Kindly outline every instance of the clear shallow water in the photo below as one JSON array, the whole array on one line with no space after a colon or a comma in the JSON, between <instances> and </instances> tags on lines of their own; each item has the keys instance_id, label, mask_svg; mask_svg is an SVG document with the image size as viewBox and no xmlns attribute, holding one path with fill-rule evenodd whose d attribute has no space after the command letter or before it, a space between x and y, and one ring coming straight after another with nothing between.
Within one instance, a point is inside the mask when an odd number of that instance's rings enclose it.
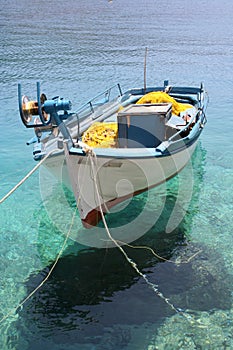
<instances>
[{"instance_id":1,"label":"clear shallow water","mask_svg":"<svg viewBox=\"0 0 233 350\"><path fill-rule=\"evenodd\" d=\"M207 113L208 123L193 161L194 177L194 188L188 209L183 222L168 235L165 231L170 213L176 202L178 179L173 179L165 189L155 189L152 194L155 199L147 209L148 217L156 214L159 200L165 200L164 210L158 221L137 244L150 246L163 256L174 261L185 261L194 254L199 253L187 264L177 265L161 262L147 251L127 248L127 252L138 264L140 268L176 306L189 309L191 319L176 314L159 298L148 287L127 264L118 251L88 249L71 241L52 276L43 288L25 304L24 308L1 324L0 343L2 349L149 349L233 349L232 273L233 259L232 247L233 209L232 190L232 134L233 120L232 113L233 61L232 22L233 4L230 0L176 1L97 1L35 1L25 1L2 1L0 16L1 35L0 56L0 98L1 102L0 123L0 193L1 197L19 181L34 165L30 148L25 144L33 133L24 129L19 120L17 105L17 83L21 82L26 93L35 97L36 80L40 80L44 91L50 96L59 94L72 100L74 109L88 98L117 82L125 89L143 85L143 66L145 46L149 48L147 85L161 84L164 79L170 79L171 83L183 85L205 83L210 99ZM64 239L42 200L36 173L0 207L0 308L2 317L12 310L42 280L62 246ZM133 203L137 209L146 199L143 195ZM60 215L65 233L70 221ZM110 219L113 225L124 218L116 215ZM131 220L134 211L130 209L124 219ZM55 211L62 209L58 202L54 203ZM186 206L184 197L180 210ZM180 176L185 180L185 170Z\"/></svg>"}]
</instances>

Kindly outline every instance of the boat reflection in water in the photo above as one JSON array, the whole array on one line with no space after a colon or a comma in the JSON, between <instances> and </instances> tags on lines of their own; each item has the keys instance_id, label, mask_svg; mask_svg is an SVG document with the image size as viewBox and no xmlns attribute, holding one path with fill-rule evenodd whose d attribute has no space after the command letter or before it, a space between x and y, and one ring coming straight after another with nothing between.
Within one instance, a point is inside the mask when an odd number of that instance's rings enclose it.
<instances>
[{"instance_id":1,"label":"boat reflection in water","mask_svg":"<svg viewBox=\"0 0 233 350\"><path fill-rule=\"evenodd\" d=\"M60 349L56 344L64 345L67 350L73 346L78 349L119 349L123 347L130 349L136 344L146 344L147 336L145 329L152 327L154 333L165 317L175 314L164 301L153 293L152 289L135 272L118 249L104 249L90 248L86 249L77 243L73 243L58 262L55 269L49 279L43 286L28 302L20 313L20 321L18 325L21 335L33 349L49 348ZM149 280L157 285L159 290L177 307L199 311L217 309L228 309L231 305L230 285L232 281L225 271L223 263L216 266L219 253L204 246L192 243L190 234L193 216L198 206L198 194L201 188L201 184L204 168L204 151L199 145L196 151L198 155L193 157L193 162L198 161L194 168L194 189L188 212L180 224L170 233L165 232L168 220L176 201L176 178L171 181L166 193L166 199L162 214L154 226L142 237L133 243L134 246L147 246L169 261L162 261L146 249L135 249L127 246L123 247L127 253L137 264L140 270L147 275ZM42 260L45 246L48 250L48 242L45 238L49 230L52 236L51 227L42 218L38 240L38 247ZM49 266L42 271L30 277L26 284L28 293L39 284L48 272Z\"/></svg>"}]
</instances>

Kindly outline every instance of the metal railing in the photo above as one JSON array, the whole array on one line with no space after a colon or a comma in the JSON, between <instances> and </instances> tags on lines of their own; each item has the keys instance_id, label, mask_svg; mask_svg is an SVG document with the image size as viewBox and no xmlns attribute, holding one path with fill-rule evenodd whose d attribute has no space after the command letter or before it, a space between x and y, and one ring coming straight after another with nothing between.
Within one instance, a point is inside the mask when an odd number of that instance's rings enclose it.
<instances>
[{"instance_id":1,"label":"metal railing","mask_svg":"<svg viewBox=\"0 0 233 350\"><path fill-rule=\"evenodd\" d=\"M120 96L122 96L122 91L119 83L118 83L105 90L104 92L100 93L95 96L90 100L78 108L75 112L79 117L79 121L80 120L84 118L91 113L94 113L97 108L111 101ZM116 94L112 97L112 91L115 90L116 88L117 90Z\"/></svg>"}]
</instances>

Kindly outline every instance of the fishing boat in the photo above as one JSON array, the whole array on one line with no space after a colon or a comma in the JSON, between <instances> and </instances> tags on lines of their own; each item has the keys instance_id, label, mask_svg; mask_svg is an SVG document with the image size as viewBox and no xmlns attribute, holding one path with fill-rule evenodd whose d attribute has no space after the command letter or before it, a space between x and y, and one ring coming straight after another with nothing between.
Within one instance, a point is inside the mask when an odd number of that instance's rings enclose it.
<instances>
[{"instance_id":1,"label":"fishing boat","mask_svg":"<svg viewBox=\"0 0 233 350\"><path fill-rule=\"evenodd\" d=\"M28 128L34 128L35 136L26 143L34 144L33 155L35 160L44 160L43 165L54 175L71 188L74 194L82 223L87 229L95 226L115 205L171 179L185 167L193 153L206 122L207 94L202 83L199 87L189 87L171 86L167 80L160 86L134 88L123 92L119 84L113 86L88 101L74 112L71 111L71 101L58 97L48 99L46 95L40 92L40 84L37 82L37 99L32 101L26 95L22 95L21 84L18 85L18 95L20 116L24 125ZM61 171L65 163L67 174Z\"/></svg>"}]
</instances>

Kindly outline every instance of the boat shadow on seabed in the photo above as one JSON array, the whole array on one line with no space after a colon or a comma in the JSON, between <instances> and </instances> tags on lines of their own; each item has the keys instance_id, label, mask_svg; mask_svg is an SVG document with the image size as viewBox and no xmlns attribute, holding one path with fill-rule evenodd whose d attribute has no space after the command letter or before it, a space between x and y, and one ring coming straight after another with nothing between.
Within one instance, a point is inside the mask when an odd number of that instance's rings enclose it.
<instances>
[{"instance_id":1,"label":"boat shadow on seabed","mask_svg":"<svg viewBox=\"0 0 233 350\"><path fill-rule=\"evenodd\" d=\"M70 253L69 248L58 262L50 278L28 302L20 312L18 327L22 336L33 349L46 349L53 344L64 344L68 347L76 344L82 344L80 349L94 349L87 344L95 345L95 349L119 349L130 344L134 335L131 331L131 326L138 327L147 324L159 325L166 317L173 315L174 311L163 300L153 293L152 289L135 272L118 249L98 249L92 248ZM194 189L192 199L185 217L181 223L171 233L165 233L166 223L175 203L174 191L172 187L176 180L172 180L167 190L166 202L161 216L157 223L144 236L133 243L134 246L147 246L167 260L161 260L146 249L134 249L125 245L124 249L130 258L137 263L139 270L146 274L150 282L158 286L158 290L177 307L197 311L209 311L215 309L230 309L232 300L230 290L233 282L223 266L219 253L215 250L200 244L194 244L187 238L192 222L192 217L198 207L198 195L200 191L204 168L205 151L199 145L196 151L198 155L193 157L194 167ZM26 284L28 294L41 282L51 268L48 266L38 274L30 276ZM46 242L43 235L49 227L41 223L39 240L46 246ZM44 249L40 246L42 255Z\"/></svg>"}]
</instances>

